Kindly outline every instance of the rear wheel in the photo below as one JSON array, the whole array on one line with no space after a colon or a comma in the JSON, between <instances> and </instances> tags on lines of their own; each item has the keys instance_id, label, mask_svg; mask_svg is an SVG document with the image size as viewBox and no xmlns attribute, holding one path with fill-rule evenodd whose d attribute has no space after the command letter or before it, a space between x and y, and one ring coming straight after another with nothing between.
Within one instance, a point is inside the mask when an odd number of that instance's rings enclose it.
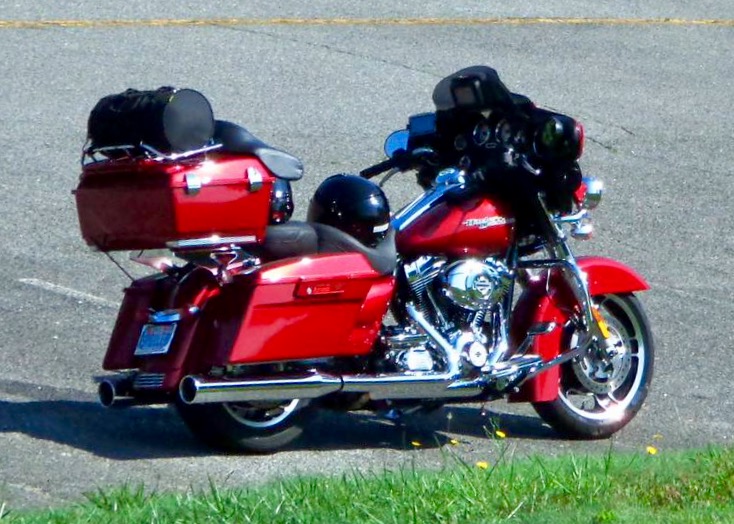
<instances>
[{"instance_id":1,"label":"rear wheel","mask_svg":"<svg viewBox=\"0 0 734 524\"><path fill-rule=\"evenodd\" d=\"M562 365L557 399L553 401L533 403L534 407L543 420L565 436L572 438L590 439L607 438L626 425L640 409L647 395L653 372L654 347L649 323L639 301L632 295L610 295L593 297L609 328L614 346L614 354L610 355L605 351L592 349L585 355ZM578 342L578 334L572 333L567 338L569 347L573 348Z\"/></svg>"},{"instance_id":2,"label":"rear wheel","mask_svg":"<svg viewBox=\"0 0 734 524\"><path fill-rule=\"evenodd\" d=\"M292 442L301 435L310 411L307 400L294 399L289 401L277 402L227 403L188 405L179 401L176 406L181 417L195 436L208 445L230 451L256 453L265 453L272 452Z\"/></svg>"}]
</instances>

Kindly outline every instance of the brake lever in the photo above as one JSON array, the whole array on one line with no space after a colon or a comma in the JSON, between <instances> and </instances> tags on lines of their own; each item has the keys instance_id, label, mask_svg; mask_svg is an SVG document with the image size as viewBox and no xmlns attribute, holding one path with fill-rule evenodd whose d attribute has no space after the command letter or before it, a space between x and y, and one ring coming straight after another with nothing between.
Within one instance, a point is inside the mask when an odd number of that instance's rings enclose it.
<instances>
[{"instance_id":1,"label":"brake lever","mask_svg":"<svg viewBox=\"0 0 734 524\"><path fill-rule=\"evenodd\" d=\"M541 176L541 170L533 166L529 161L525 155L520 154L520 166L524 169L531 174L535 176Z\"/></svg>"},{"instance_id":2,"label":"brake lever","mask_svg":"<svg viewBox=\"0 0 734 524\"><path fill-rule=\"evenodd\" d=\"M397 167L390 169L380 181L378 185L382 188L393 176L402 171L398 168Z\"/></svg>"},{"instance_id":3,"label":"brake lever","mask_svg":"<svg viewBox=\"0 0 734 524\"><path fill-rule=\"evenodd\" d=\"M507 147L503 153L503 160L505 164L514 167L520 167L529 173L535 176L539 176L541 174L541 170L534 167L523 153L518 153L511 147Z\"/></svg>"}]
</instances>

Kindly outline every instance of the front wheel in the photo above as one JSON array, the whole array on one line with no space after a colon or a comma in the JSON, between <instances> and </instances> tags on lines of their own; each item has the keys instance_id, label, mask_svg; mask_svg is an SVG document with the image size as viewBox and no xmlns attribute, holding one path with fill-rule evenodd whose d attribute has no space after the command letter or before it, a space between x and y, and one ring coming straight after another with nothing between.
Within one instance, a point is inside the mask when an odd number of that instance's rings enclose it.
<instances>
[{"instance_id":1,"label":"front wheel","mask_svg":"<svg viewBox=\"0 0 734 524\"><path fill-rule=\"evenodd\" d=\"M593 348L583 356L561 365L558 397L554 401L533 403L534 408L544 421L566 437L584 439L597 439L609 437L627 424L640 409L647 395L653 373L654 345L648 320L637 298L630 294L618 295L612 294L594 297L594 301L608 325L616 353L610 356ZM578 334L572 333L566 339L570 349L578 343Z\"/></svg>"},{"instance_id":2,"label":"front wheel","mask_svg":"<svg viewBox=\"0 0 734 524\"><path fill-rule=\"evenodd\" d=\"M282 402L226 403L188 405L177 401L176 407L181 417L195 436L208 445L228 451L258 453L272 452L292 442L301 435L310 412L307 400L295 399Z\"/></svg>"}]
</instances>

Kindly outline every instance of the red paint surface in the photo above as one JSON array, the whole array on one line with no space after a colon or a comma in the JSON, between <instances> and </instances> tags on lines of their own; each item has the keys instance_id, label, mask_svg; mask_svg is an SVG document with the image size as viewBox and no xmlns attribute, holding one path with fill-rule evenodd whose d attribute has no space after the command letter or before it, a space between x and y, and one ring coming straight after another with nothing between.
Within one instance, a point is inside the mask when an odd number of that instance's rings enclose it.
<instances>
[{"instance_id":1,"label":"red paint surface","mask_svg":"<svg viewBox=\"0 0 734 524\"><path fill-rule=\"evenodd\" d=\"M163 390L175 390L184 374L187 365L196 367L202 355L196 351L196 345L192 342L199 332L200 316L188 312L191 307L202 307L220 291L211 274L205 270L199 268L178 284L171 278L165 278L161 275L135 280L126 291L108 346L103 365L106 370L138 369L147 373L166 373ZM135 357L134 353L142 328L148 321L150 311L160 311L167 309L180 309L183 314L170 349L166 355Z\"/></svg>"},{"instance_id":2,"label":"red paint surface","mask_svg":"<svg viewBox=\"0 0 734 524\"><path fill-rule=\"evenodd\" d=\"M262 271L248 282L243 282L239 293L228 293L220 307L225 310L241 309L228 302L238 300L236 295L249 294L249 299L240 317L230 315L226 320L228 336L220 338L221 347L217 350L221 364L235 364L311 358L364 355L370 351L392 294L394 280L391 276L385 277L375 272L361 254L332 254L305 258L298 261L287 261L264 266ZM308 288L338 290L334 293L316 294L307 292Z\"/></svg>"},{"instance_id":3,"label":"red paint surface","mask_svg":"<svg viewBox=\"0 0 734 524\"><path fill-rule=\"evenodd\" d=\"M564 280L554 271L549 284L547 275L532 281L520 298L513 313L512 337L515 344L519 345L532 325L544 322L556 322L557 328L549 334L536 337L530 352L538 355L546 362L559 355L562 350L562 327L577 306L574 297ZM586 275L591 296L628 293L649 290L649 284L633 269L619 262L604 257L579 257L576 262ZM559 367L557 366L542 373L524 384L518 394L511 396L510 401L517 402L538 402L556 400L558 393Z\"/></svg>"},{"instance_id":4,"label":"red paint surface","mask_svg":"<svg viewBox=\"0 0 734 524\"><path fill-rule=\"evenodd\" d=\"M515 230L514 217L507 208L487 197L482 196L473 198L461 203L442 203L425 213L413 223L398 233L396 237L398 252L405 256L436 255L461 256L486 256L505 252L510 245Z\"/></svg>"},{"instance_id":5,"label":"red paint surface","mask_svg":"<svg viewBox=\"0 0 734 524\"><path fill-rule=\"evenodd\" d=\"M163 248L168 241L217 235L224 236L255 236L258 241L263 239L269 219L270 196L273 178L263 164L254 158L228 155L215 155L206 160L192 160L177 162L126 159L94 163L84 167L75 195L82 236L87 243L105 251ZM263 177L263 188L252 193L246 172L249 167L257 169ZM186 175L196 175L203 185L198 192L186 192Z\"/></svg>"}]
</instances>

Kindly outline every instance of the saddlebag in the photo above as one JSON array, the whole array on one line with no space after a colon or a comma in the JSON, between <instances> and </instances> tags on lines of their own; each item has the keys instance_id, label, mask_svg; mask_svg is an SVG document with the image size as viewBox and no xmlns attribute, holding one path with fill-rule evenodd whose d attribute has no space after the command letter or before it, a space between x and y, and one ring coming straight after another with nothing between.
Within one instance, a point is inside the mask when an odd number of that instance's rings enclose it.
<instances>
[{"instance_id":1,"label":"saddlebag","mask_svg":"<svg viewBox=\"0 0 734 524\"><path fill-rule=\"evenodd\" d=\"M172 87L162 87L153 91L141 91L129 89L122 93L110 95L101 99L92 110L88 120L88 135L91 150L125 145L134 146L145 144L162 153L178 153L202 148L211 140L214 130L214 118L211 106L206 98L199 92L189 89L176 89ZM117 155L119 151L112 149L104 153L108 155Z\"/></svg>"}]
</instances>

